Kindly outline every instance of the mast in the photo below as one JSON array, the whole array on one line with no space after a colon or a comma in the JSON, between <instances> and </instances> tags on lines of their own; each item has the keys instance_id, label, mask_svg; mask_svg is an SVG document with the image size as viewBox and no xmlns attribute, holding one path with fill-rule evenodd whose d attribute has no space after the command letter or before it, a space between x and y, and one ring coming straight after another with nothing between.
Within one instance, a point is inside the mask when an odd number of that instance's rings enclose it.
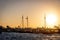
<instances>
[{"instance_id":1,"label":"mast","mask_svg":"<svg viewBox=\"0 0 60 40\"><path fill-rule=\"evenodd\" d=\"M46 14L44 12L44 26L46 29Z\"/></svg>"},{"instance_id":2,"label":"mast","mask_svg":"<svg viewBox=\"0 0 60 40\"><path fill-rule=\"evenodd\" d=\"M28 16L26 17L27 23L27 28L28 26Z\"/></svg>"},{"instance_id":3,"label":"mast","mask_svg":"<svg viewBox=\"0 0 60 40\"><path fill-rule=\"evenodd\" d=\"M22 15L22 27L24 27L24 17Z\"/></svg>"}]
</instances>

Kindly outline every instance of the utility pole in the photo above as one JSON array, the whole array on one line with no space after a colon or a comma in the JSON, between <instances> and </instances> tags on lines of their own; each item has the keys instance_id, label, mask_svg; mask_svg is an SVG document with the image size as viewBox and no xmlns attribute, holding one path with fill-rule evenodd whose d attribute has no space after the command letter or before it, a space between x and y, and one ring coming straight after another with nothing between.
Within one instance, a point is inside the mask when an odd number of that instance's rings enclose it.
<instances>
[{"instance_id":1,"label":"utility pole","mask_svg":"<svg viewBox=\"0 0 60 40\"><path fill-rule=\"evenodd\" d=\"M27 23L27 28L28 26L28 16L26 17Z\"/></svg>"},{"instance_id":2,"label":"utility pole","mask_svg":"<svg viewBox=\"0 0 60 40\"><path fill-rule=\"evenodd\" d=\"M22 15L22 27L24 27L24 17Z\"/></svg>"}]
</instances>

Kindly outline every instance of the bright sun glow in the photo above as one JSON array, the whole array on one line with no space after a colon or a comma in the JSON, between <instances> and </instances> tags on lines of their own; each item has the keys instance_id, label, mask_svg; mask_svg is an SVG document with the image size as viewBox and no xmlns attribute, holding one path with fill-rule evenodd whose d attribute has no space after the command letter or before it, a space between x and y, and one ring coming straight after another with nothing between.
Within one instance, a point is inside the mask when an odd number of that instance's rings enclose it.
<instances>
[{"instance_id":1,"label":"bright sun glow","mask_svg":"<svg viewBox=\"0 0 60 40\"><path fill-rule=\"evenodd\" d=\"M46 15L46 21L47 25L51 26L48 28L53 28L53 27L56 23L57 19L55 15L53 14L48 14L50 15Z\"/></svg>"}]
</instances>

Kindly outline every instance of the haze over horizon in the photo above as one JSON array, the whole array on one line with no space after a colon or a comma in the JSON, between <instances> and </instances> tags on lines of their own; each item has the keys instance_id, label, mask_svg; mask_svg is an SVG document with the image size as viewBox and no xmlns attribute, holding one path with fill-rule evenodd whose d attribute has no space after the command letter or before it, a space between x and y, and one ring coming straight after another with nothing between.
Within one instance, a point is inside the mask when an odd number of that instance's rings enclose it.
<instances>
[{"instance_id":1,"label":"haze over horizon","mask_svg":"<svg viewBox=\"0 0 60 40\"><path fill-rule=\"evenodd\" d=\"M24 23L26 27L26 17L28 16L29 18L29 27L37 27L38 26L39 27L44 25L44 14L45 12L48 16L48 14L52 14L56 15L56 16L58 20L55 24L56 25L60 24L60 0L44 0L40 1L42 0L38 1L26 1L16 0L18 1L10 0L6 1L8 0L0 0L0 25L7 26L5 25L13 26L14 26L14 27L19 25L20 26L21 26L21 22L22 18L20 17L24 16L24 18L25 22L24 20L25 23Z\"/></svg>"}]
</instances>

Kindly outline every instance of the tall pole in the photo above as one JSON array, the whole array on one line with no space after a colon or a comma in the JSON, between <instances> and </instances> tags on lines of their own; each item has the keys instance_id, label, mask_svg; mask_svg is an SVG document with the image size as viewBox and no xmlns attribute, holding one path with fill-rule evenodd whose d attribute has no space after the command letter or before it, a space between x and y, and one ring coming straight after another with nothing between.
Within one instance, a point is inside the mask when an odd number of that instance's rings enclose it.
<instances>
[{"instance_id":1,"label":"tall pole","mask_svg":"<svg viewBox=\"0 0 60 40\"><path fill-rule=\"evenodd\" d=\"M22 27L24 27L24 17L22 15Z\"/></svg>"},{"instance_id":2,"label":"tall pole","mask_svg":"<svg viewBox=\"0 0 60 40\"><path fill-rule=\"evenodd\" d=\"M27 28L28 26L28 15L26 19L27 21Z\"/></svg>"},{"instance_id":3,"label":"tall pole","mask_svg":"<svg viewBox=\"0 0 60 40\"><path fill-rule=\"evenodd\" d=\"M44 26L46 29L46 14L44 12Z\"/></svg>"}]
</instances>

